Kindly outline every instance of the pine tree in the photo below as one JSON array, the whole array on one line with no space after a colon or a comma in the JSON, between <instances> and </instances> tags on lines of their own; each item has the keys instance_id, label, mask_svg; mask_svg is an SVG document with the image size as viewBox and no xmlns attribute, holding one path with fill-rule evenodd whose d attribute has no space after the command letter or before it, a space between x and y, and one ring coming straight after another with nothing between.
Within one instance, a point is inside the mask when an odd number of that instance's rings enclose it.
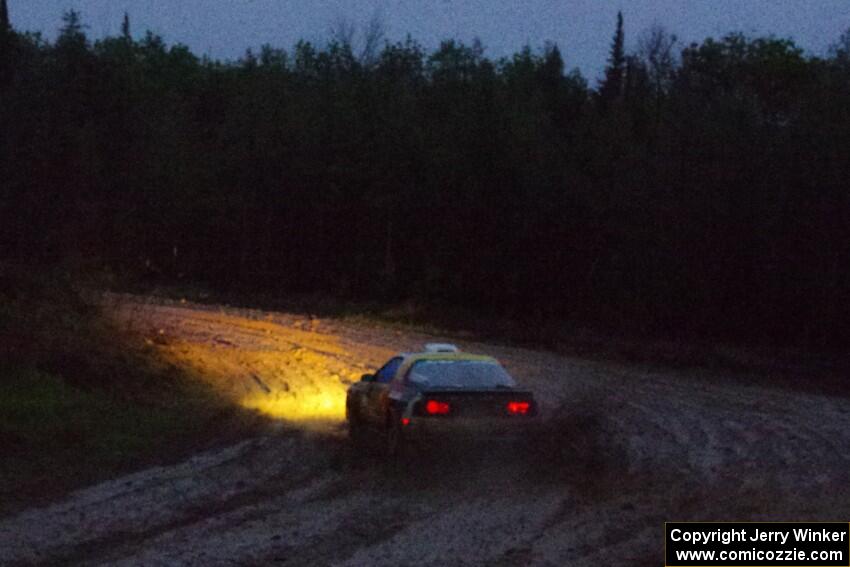
<instances>
[{"instance_id":1,"label":"pine tree","mask_svg":"<svg viewBox=\"0 0 850 567\"><path fill-rule=\"evenodd\" d=\"M7 0L0 0L0 87L7 85L11 75L13 40L13 36L8 13Z\"/></svg>"},{"instance_id":2,"label":"pine tree","mask_svg":"<svg viewBox=\"0 0 850 567\"><path fill-rule=\"evenodd\" d=\"M121 31L122 39L126 42L131 42L131 36L129 16L127 12L125 12L123 18L121 27Z\"/></svg>"},{"instance_id":3,"label":"pine tree","mask_svg":"<svg viewBox=\"0 0 850 567\"><path fill-rule=\"evenodd\" d=\"M626 63L624 44L623 18L622 12L618 12L616 29L612 44L607 66L605 72L605 77L600 86L599 93L602 104L606 106L621 96L623 92Z\"/></svg>"},{"instance_id":4,"label":"pine tree","mask_svg":"<svg viewBox=\"0 0 850 567\"><path fill-rule=\"evenodd\" d=\"M557 44L547 45L545 52L541 69L543 76L550 80L558 81L563 76L564 66L564 61Z\"/></svg>"},{"instance_id":5,"label":"pine tree","mask_svg":"<svg viewBox=\"0 0 850 567\"><path fill-rule=\"evenodd\" d=\"M11 29L8 12L7 0L0 0L0 33L5 34L12 30Z\"/></svg>"},{"instance_id":6,"label":"pine tree","mask_svg":"<svg viewBox=\"0 0 850 567\"><path fill-rule=\"evenodd\" d=\"M61 49L68 49L78 51L86 50L87 40L81 18L80 13L72 9L63 14L62 20L64 25L60 29L59 36L56 42L56 46Z\"/></svg>"}]
</instances>

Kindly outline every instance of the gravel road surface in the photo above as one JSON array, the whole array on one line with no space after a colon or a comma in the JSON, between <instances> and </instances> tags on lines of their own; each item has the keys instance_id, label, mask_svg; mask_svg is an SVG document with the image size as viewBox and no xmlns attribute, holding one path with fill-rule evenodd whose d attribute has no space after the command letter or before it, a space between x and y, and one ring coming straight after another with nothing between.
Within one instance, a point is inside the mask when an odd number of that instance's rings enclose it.
<instances>
[{"instance_id":1,"label":"gravel road surface","mask_svg":"<svg viewBox=\"0 0 850 567\"><path fill-rule=\"evenodd\" d=\"M848 520L850 503L850 399L768 387L699 370L665 370L584 360L540 351L485 344L361 323L322 320L286 314L112 295L104 305L117 322L147 338L152 354L195 374L233 403L269 416L275 425L234 445L203 452L179 464L145 470L72 493L60 501L0 519L0 564L171 565L637 565L662 565L664 520ZM401 464L351 453L342 423L346 385L396 353L436 341L456 342L463 349L495 355L542 402L542 433L532 449L503 444L434 447Z\"/></svg>"}]
</instances>

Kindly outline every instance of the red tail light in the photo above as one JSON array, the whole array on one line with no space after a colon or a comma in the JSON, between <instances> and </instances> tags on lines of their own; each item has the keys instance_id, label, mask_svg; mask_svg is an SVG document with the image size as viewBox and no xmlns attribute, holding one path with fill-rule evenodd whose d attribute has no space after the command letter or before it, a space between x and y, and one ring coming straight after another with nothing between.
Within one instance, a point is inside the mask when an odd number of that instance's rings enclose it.
<instances>
[{"instance_id":1,"label":"red tail light","mask_svg":"<svg viewBox=\"0 0 850 567\"><path fill-rule=\"evenodd\" d=\"M450 413L450 405L447 403L434 400L428 400L425 405L426 413L433 415L444 415Z\"/></svg>"},{"instance_id":2,"label":"red tail light","mask_svg":"<svg viewBox=\"0 0 850 567\"><path fill-rule=\"evenodd\" d=\"M516 415L525 415L529 412L530 408L530 403L525 401L510 401L507 405L507 410L509 414Z\"/></svg>"}]
</instances>

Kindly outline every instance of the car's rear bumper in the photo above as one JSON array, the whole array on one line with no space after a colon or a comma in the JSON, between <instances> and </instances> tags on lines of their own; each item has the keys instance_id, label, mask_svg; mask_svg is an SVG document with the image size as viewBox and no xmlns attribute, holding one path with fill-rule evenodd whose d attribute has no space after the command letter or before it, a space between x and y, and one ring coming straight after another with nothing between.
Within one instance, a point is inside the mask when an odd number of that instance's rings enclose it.
<instances>
[{"instance_id":1,"label":"car's rear bumper","mask_svg":"<svg viewBox=\"0 0 850 567\"><path fill-rule=\"evenodd\" d=\"M415 441L456 440L477 440L481 441L524 438L534 433L539 427L539 417L483 418L443 418L413 417L407 425L403 427L404 440Z\"/></svg>"}]
</instances>

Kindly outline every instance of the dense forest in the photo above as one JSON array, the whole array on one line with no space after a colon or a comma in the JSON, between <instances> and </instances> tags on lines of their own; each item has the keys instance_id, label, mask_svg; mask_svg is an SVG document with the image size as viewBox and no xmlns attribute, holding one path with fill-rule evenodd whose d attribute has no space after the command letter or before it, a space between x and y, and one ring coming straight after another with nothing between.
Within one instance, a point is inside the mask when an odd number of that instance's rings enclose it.
<instances>
[{"instance_id":1,"label":"dense forest","mask_svg":"<svg viewBox=\"0 0 850 567\"><path fill-rule=\"evenodd\" d=\"M850 333L850 31L837 39L828 55L810 56L789 39L734 34L684 46L660 26L640 33L638 41L626 40L622 18L613 23L608 65L599 83L565 70L565 57L553 43L493 61L479 44L449 40L430 52L415 41L381 42L376 29L358 46L343 32L322 45L303 41L286 50L265 46L229 63L196 56L185 45L168 45L156 34L135 35L126 16L119 36L92 41L79 14L68 12L56 41L14 30L4 9L0 14L0 263L75 270L104 270L164 282L191 282L217 289L287 293L315 292L340 297L464 308L501 317L565 322L630 332L836 349Z\"/></svg>"}]
</instances>

